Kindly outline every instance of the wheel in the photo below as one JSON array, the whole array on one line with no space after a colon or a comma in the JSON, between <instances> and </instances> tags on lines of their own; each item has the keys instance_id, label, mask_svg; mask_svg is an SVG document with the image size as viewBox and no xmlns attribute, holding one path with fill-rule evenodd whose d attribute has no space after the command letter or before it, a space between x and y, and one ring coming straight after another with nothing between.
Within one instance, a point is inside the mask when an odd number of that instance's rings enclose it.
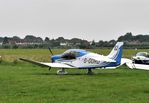
<instances>
[{"instance_id":1,"label":"wheel","mask_svg":"<svg viewBox=\"0 0 149 103\"><path fill-rule=\"evenodd\" d=\"M88 69L88 73L86 74L91 75L95 73L91 71L93 70L92 69Z\"/></svg>"},{"instance_id":2,"label":"wheel","mask_svg":"<svg viewBox=\"0 0 149 103\"><path fill-rule=\"evenodd\" d=\"M66 69L61 69L57 71L57 74L62 75L68 74L69 73L64 70Z\"/></svg>"}]
</instances>

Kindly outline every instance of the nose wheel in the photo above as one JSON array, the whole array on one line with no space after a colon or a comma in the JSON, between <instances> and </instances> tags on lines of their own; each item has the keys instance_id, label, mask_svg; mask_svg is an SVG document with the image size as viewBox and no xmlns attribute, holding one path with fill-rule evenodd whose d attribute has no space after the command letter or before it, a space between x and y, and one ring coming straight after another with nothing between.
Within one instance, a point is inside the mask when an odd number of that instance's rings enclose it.
<instances>
[{"instance_id":1,"label":"nose wheel","mask_svg":"<svg viewBox=\"0 0 149 103\"><path fill-rule=\"evenodd\" d=\"M58 69L57 74L62 75L68 74L67 70L66 72L64 68L63 68L59 70Z\"/></svg>"}]
</instances>

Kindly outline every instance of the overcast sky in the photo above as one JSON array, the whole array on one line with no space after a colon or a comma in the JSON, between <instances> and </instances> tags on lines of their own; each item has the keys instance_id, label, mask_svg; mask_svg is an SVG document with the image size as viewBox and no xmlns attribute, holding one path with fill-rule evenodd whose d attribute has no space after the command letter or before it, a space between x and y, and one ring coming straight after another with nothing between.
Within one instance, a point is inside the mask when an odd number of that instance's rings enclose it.
<instances>
[{"instance_id":1,"label":"overcast sky","mask_svg":"<svg viewBox=\"0 0 149 103\"><path fill-rule=\"evenodd\" d=\"M62 36L65 38L72 38L76 37L89 40L106 40L117 39L120 35L124 35L127 32L131 32L134 34L149 34L149 0L0 0L0 36L12 36L16 35L22 37L28 34L29 35L34 34L32 35L44 37L55 38Z\"/></svg>"}]
</instances>

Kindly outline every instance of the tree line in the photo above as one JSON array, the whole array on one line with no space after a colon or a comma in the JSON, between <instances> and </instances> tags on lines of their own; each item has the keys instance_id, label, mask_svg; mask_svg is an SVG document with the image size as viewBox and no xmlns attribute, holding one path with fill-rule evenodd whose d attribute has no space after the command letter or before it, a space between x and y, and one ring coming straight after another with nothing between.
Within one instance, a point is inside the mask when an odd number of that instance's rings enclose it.
<instances>
[{"instance_id":1,"label":"tree line","mask_svg":"<svg viewBox=\"0 0 149 103\"><path fill-rule=\"evenodd\" d=\"M96 48L107 48L112 47L119 41L123 41L125 43L124 47L127 48L149 48L149 35L141 35L141 34L134 36L133 35L131 32L129 32L124 35L120 36L117 40L112 40L106 41L100 40L97 42L93 40L91 41L89 41L77 38L67 39L66 39L63 37L59 37L55 39L50 39L49 37L45 37L43 40L41 37L37 37L32 35L28 35L23 38L17 37L19 36L7 37L0 37L0 48L10 48L14 49L21 48L50 48L66 48L64 49L73 48L89 49Z\"/></svg>"}]
</instances>

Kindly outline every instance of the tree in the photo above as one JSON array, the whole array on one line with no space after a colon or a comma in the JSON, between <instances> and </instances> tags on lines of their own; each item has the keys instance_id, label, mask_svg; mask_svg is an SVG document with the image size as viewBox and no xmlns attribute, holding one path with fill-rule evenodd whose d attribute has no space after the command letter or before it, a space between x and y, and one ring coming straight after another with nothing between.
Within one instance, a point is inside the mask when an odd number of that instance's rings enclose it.
<instances>
[{"instance_id":1,"label":"tree","mask_svg":"<svg viewBox=\"0 0 149 103\"><path fill-rule=\"evenodd\" d=\"M101 40L98 42L98 46L101 47L105 46L104 45L104 41L102 40Z\"/></svg>"},{"instance_id":2,"label":"tree","mask_svg":"<svg viewBox=\"0 0 149 103\"><path fill-rule=\"evenodd\" d=\"M45 43L49 43L50 41L50 40L47 36L44 41Z\"/></svg>"},{"instance_id":3,"label":"tree","mask_svg":"<svg viewBox=\"0 0 149 103\"><path fill-rule=\"evenodd\" d=\"M96 44L94 40L91 42L92 47L93 46L97 45Z\"/></svg>"},{"instance_id":4,"label":"tree","mask_svg":"<svg viewBox=\"0 0 149 103\"><path fill-rule=\"evenodd\" d=\"M21 39L17 36L13 36L12 40L18 43L19 42L21 42Z\"/></svg>"},{"instance_id":5,"label":"tree","mask_svg":"<svg viewBox=\"0 0 149 103\"><path fill-rule=\"evenodd\" d=\"M65 39L63 37L59 37L55 40L58 42L65 42Z\"/></svg>"},{"instance_id":6,"label":"tree","mask_svg":"<svg viewBox=\"0 0 149 103\"><path fill-rule=\"evenodd\" d=\"M130 32L126 33L124 36L120 36L118 39L118 41L132 41L133 39L132 33Z\"/></svg>"},{"instance_id":7,"label":"tree","mask_svg":"<svg viewBox=\"0 0 149 103\"><path fill-rule=\"evenodd\" d=\"M43 41L41 37L36 37L36 41L34 42L39 43L43 43Z\"/></svg>"},{"instance_id":8,"label":"tree","mask_svg":"<svg viewBox=\"0 0 149 103\"><path fill-rule=\"evenodd\" d=\"M5 36L2 44L4 45L9 44L9 39L6 37Z\"/></svg>"},{"instance_id":9,"label":"tree","mask_svg":"<svg viewBox=\"0 0 149 103\"><path fill-rule=\"evenodd\" d=\"M4 38L2 37L0 37L0 43L2 43Z\"/></svg>"}]
</instances>

